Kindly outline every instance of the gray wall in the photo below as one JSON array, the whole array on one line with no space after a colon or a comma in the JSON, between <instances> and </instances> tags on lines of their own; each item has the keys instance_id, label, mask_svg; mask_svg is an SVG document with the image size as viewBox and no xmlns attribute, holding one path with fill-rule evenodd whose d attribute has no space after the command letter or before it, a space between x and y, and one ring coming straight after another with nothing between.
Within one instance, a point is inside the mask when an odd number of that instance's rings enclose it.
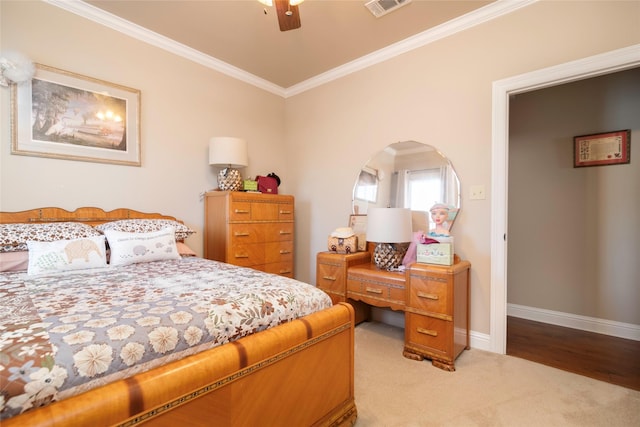
<instances>
[{"instance_id":1,"label":"gray wall","mask_svg":"<svg viewBox=\"0 0 640 427\"><path fill-rule=\"evenodd\" d=\"M640 325L640 181L640 68L518 95L510 101L508 248L508 303L633 324ZM631 128L631 163L625 165L573 168L573 136Z\"/></svg>"}]
</instances>

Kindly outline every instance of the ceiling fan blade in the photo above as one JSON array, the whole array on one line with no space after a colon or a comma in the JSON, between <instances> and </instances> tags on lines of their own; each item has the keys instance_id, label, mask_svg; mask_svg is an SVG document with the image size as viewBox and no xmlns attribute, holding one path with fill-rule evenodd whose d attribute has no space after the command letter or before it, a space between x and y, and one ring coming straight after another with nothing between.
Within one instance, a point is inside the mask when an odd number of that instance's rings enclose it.
<instances>
[{"instance_id":1,"label":"ceiling fan blade","mask_svg":"<svg viewBox=\"0 0 640 427\"><path fill-rule=\"evenodd\" d=\"M286 31L296 29L301 27L300 15L299 13L298 6L289 6L289 0L274 0L275 2L277 14L279 25L281 31Z\"/></svg>"}]
</instances>

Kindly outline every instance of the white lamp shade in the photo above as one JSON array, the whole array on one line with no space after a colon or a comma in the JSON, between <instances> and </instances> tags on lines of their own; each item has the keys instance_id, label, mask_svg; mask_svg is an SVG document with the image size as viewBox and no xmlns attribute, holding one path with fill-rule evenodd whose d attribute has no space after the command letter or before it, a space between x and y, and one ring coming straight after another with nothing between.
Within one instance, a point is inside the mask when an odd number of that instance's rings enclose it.
<instances>
[{"instance_id":1,"label":"white lamp shade","mask_svg":"<svg viewBox=\"0 0 640 427\"><path fill-rule=\"evenodd\" d=\"M367 241L379 243L404 243L412 241L412 231L411 210L404 208L369 208L367 212Z\"/></svg>"},{"instance_id":2,"label":"white lamp shade","mask_svg":"<svg viewBox=\"0 0 640 427\"><path fill-rule=\"evenodd\" d=\"M230 137L211 137L209 144L209 164L211 165L228 166L234 168L244 167L248 165L248 153L246 141L240 138Z\"/></svg>"}]
</instances>

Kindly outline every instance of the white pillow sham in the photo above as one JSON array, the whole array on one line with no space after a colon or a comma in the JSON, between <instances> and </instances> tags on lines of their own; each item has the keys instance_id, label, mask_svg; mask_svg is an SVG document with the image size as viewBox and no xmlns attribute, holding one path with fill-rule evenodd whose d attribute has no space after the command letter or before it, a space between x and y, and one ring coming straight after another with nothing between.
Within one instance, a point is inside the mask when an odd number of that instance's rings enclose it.
<instances>
[{"instance_id":1,"label":"white pillow sham","mask_svg":"<svg viewBox=\"0 0 640 427\"><path fill-rule=\"evenodd\" d=\"M100 268L107 266L106 257L105 236L97 236L68 240L62 240L51 242L27 241L29 256L27 271L27 275L32 275L73 270Z\"/></svg>"},{"instance_id":2,"label":"white pillow sham","mask_svg":"<svg viewBox=\"0 0 640 427\"><path fill-rule=\"evenodd\" d=\"M180 259L176 244L175 235L175 230L172 226L157 231L145 233L126 232L111 230L104 230L110 250L110 265L116 266L170 259Z\"/></svg>"}]
</instances>

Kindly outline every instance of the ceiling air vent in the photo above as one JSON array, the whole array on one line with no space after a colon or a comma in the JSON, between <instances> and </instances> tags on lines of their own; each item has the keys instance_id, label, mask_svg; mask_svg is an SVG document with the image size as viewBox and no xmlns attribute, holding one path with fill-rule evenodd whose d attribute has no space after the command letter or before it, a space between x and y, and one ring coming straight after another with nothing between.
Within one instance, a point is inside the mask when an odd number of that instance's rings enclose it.
<instances>
[{"instance_id":1,"label":"ceiling air vent","mask_svg":"<svg viewBox=\"0 0 640 427\"><path fill-rule=\"evenodd\" d=\"M369 0L364 4L375 17L380 17L402 6L411 2L411 0Z\"/></svg>"}]
</instances>

